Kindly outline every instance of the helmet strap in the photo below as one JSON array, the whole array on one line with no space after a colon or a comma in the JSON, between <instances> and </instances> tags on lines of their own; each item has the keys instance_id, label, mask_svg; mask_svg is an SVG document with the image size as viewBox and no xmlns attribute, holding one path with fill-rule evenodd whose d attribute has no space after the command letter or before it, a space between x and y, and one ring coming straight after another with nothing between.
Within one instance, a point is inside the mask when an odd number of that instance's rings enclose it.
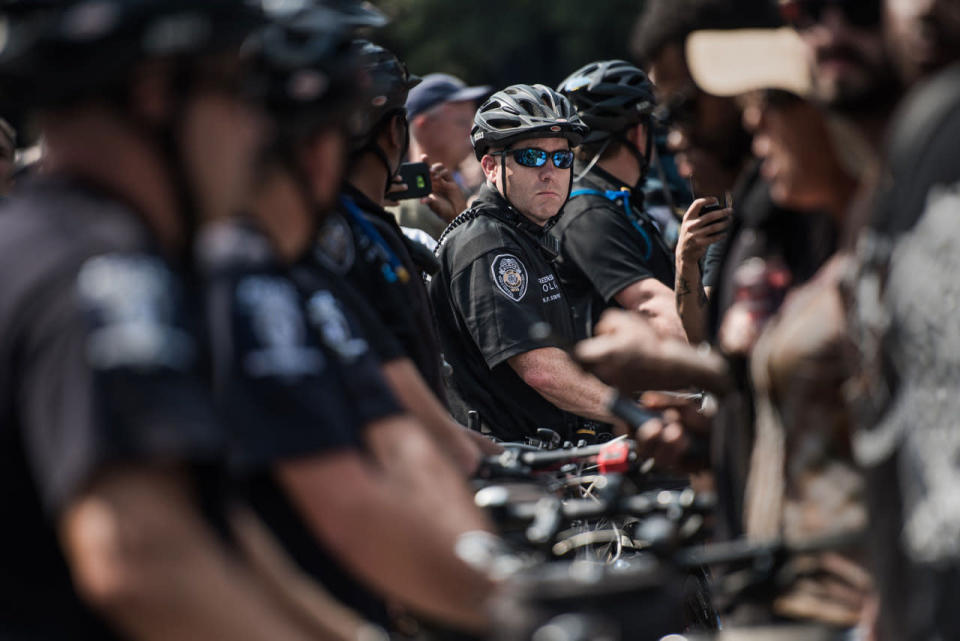
<instances>
[{"instance_id":1,"label":"helmet strap","mask_svg":"<svg viewBox=\"0 0 960 641\"><path fill-rule=\"evenodd\" d=\"M634 156L637 161L640 170L640 174L633 190L635 192L640 191L646 179L650 164L650 157L652 149L653 133L650 126L651 122L649 119L637 124L644 124L646 132L645 150L641 152L637 147L636 143L629 140L623 131L614 137L624 145Z\"/></svg>"},{"instance_id":2,"label":"helmet strap","mask_svg":"<svg viewBox=\"0 0 960 641\"><path fill-rule=\"evenodd\" d=\"M382 133L381 124L373 129L378 133L370 137L367 143L358 149L352 157L357 158L365 153L372 153L381 163L386 171L386 178L384 188L384 196L388 193L393 185L393 179L398 174L400 167L393 168L386 153L377 141L377 137ZM402 129L403 141L401 145L400 164L407 155L410 143L409 129L404 114L396 112L387 116L379 122L392 122L394 116L399 115L402 121Z\"/></svg>"},{"instance_id":3,"label":"helmet strap","mask_svg":"<svg viewBox=\"0 0 960 641\"><path fill-rule=\"evenodd\" d=\"M608 137L598 151L580 174L575 177L576 182L580 180L590 172L606 151L610 143L613 139L612 137Z\"/></svg>"}]
</instances>

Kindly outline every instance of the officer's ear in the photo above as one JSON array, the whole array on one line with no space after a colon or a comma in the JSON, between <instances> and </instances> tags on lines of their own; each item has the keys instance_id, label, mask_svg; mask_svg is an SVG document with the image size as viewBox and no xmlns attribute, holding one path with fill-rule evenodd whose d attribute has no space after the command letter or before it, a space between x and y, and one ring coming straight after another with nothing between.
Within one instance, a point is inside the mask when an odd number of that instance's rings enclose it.
<instances>
[{"instance_id":1,"label":"officer's ear","mask_svg":"<svg viewBox=\"0 0 960 641\"><path fill-rule=\"evenodd\" d=\"M480 159L480 164L486 179L491 185L497 185L497 179L499 176L501 166L496 157L486 154Z\"/></svg>"},{"instance_id":2,"label":"officer's ear","mask_svg":"<svg viewBox=\"0 0 960 641\"><path fill-rule=\"evenodd\" d=\"M397 149L403 148L408 135L408 122L405 116L398 114L392 117L388 130L390 138L390 144L392 148Z\"/></svg>"}]
</instances>

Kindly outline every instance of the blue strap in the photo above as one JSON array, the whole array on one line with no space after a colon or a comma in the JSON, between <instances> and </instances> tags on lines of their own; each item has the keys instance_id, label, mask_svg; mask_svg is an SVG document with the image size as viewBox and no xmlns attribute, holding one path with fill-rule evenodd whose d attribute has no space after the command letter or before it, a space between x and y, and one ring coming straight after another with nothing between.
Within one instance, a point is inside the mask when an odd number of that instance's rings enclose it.
<instances>
[{"instance_id":1,"label":"blue strap","mask_svg":"<svg viewBox=\"0 0 960 641\"><path fill-rule=\"evenodd\" d=\"M649 261L652 255L653 245L651 240L647 232L642 226L639 221L637 215L633 212L630 200L630 191L626 188L619 190L579 189L571 192L569 197L572 198L583 195L594 195L603 197L612 202L622 201L622 207L628 219L644 240L646 247L643 257L645 261Z\"/></svg>"},{"instance_id":2,"label":"blue strap","mask_svg":"<svg viewBox=\"0 0 960 641\"><path fill-rule=\"evenodd\" d=\"M405 283L410 279L410 274L376 228L365 218L351 197L341 194L340 203L366 236L379 248L387 261L382 267L382 272L385 279L391 283L398 282Z\"/></svg>"}]
</instances>

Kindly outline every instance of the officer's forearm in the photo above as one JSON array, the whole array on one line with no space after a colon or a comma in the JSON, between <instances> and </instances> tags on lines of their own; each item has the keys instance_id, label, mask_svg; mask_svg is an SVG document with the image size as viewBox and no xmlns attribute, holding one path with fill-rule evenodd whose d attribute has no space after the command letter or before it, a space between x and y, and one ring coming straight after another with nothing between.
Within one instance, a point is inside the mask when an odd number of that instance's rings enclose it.
<instances>
[{"instance_id":1,"label":"officer's forearm","mask_svg":"<svg viewBox=\"0 0 960 641\"><path fill-rule=\"evenodd\" d=\"M151 641L179 640L202 641L213 639L305 641L309 638L333 638L309 634L276 607L266 590L238 560L232 559L195 511L186 480L174 471L130 467L107 471L80 497L73 502L61 520L62 539L76 585L83 596L131 639Z\"/></svg>"},{"instance_id":2,"label":"officer's forearm","mask_svg":"<svg viewBox=\"0 0 960 641\"><path fill-rule=\"evenodd\" d=\"M620 306L627 310L637 312L644 316L661 336L681 340L687 340L687 335L679 315L673 292L670 288L655 278L646 278L629 285L616 295L615 299Z\"/></svg>"},{"instance_id":3,"label":"officer's forearm","mask_svg":"<svg viewBox=\"0 0 960 641\"><path fill-rule=\"evenodd\" d=\"M471 475L477 468L481 454L477 445L470 438L464 429L456 423L443 407L411 361L405 357L384 364L382 370L391 390L406 410L416 417L442 451L448 455L465 475Z\"/></svg>"},{"instance_id":4,"label":"officer's forearm","mask_svg":"<svg viewBox=\"0 0 960 641\"><path fill-rule=\"evenodd\" d=\"M610 423L616 420L607 409L611 404L615 391L592 375L585 372L573 362L567 354L558 348L541 348L510 358L509 363L523 380L549 402L560 409L591 420Z\"/></svg>"},{"instance_id":5,"label":"officer's forearm","mask_svg":"<svg viewBox=\"0 0 960 641\"><path fill-rule=\"evenodd\" d=\"M696 345L706 340L707 310L709 300L702 284L702 277L698 263L692 261L688 262L678 259L675 286L676 308L682 322L687 339L690 343Z\"/></svg>"},{"instance_id":6,"label":"officer's forearm","mask_svg":"<svg viewBox=\"0 0 960 641\"><path fill-rule=\"evenodd\" d=\"M407 487L398 486L379 473L356 452L289 461L278 468L278 476L307 524L351 573L380 592L415 610L454 624L479 629L488 625L485 603L493 588L491 581L456 556L455 547L462 534L471 529L466 525L455 529L447 527L412 497Z\"/></svg>"},{"instance_id":7,"label":"officer's forearm","mask_svg":"<svg viewBox=\"0 0 960 641\"><path fill-rule=\"evenodd\" d=\"M466 527L470 530L485 530L492 529L482 512L478 510L463 475L458 471L417 421L407 416L398 416L380 420L367 426L364 431L364 444L371 457L377 464L383 476L393 487L406 487L410 497L432 514L436 524L453 528Z\"/></svg>"}]
</instances>

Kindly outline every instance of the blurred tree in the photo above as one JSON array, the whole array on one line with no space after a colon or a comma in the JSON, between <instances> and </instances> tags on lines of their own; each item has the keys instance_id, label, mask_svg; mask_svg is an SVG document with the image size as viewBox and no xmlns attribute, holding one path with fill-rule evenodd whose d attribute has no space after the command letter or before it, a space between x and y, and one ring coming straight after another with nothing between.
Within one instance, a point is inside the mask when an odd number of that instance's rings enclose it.
<instances>
[{"instance_id":1,"label":"blurred tree","mask_svg":"<svg viewBox=\"0 0 960 641\"><path fill-rule=\"evenodd\" d=\"M473 84L491 84L498 88L517 83L543 83L554 86L575 69L593 60L612 58L629 58L629 38L633 25L643 3L637 0L373 0L375 4L391 17L392 24L370 36L396 52L406 61L412 72L422 75L440 71L454 74Z\"/></svg>"}]
</instances>

